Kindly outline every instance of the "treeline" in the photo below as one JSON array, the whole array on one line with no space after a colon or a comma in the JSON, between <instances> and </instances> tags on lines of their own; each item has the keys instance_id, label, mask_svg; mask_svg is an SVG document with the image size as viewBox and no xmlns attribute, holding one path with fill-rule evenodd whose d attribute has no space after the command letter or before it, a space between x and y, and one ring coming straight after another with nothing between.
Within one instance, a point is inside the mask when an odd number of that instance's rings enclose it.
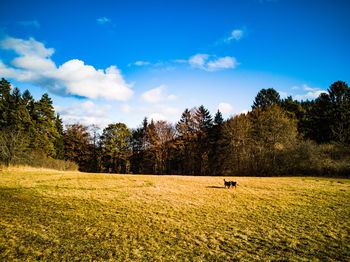
<instances>
[{"instance_id":1,"label":"treeline","mask_svg":"<svg viewBox=\"0 0 350 262\"><path fill-rule=\"evenodd\" d=\"M65 159L64 132L61 118L55 114L52 101L47 94L44 94L39 101L35 101L28 90L22 94L18 88L11 89L11 84L3 78L0 82L0 162L6 165L30 165L30 166L51 168L65 170L73 170L79 168L76 163L69 161L62 161Z\"/></svg>"},{"instance_id":2,"label":"treeline","mask_svg":"<svg viewBox=\"0 0 350 262\"><path fill-rule=\"evenodd\" d=\"M204 106L185 110L176 124L172 124L165 121L149 121L146 117L137 129L130 129L123 123L110 124L101 132L97 126L85 126L78 123L67 125L63 129L62 120L54 112L51 99L45 93L39 101L34 101L29 92L25 91L22 96L17 88L10 90L10 83L3 79L0 83L0 125L2 132L9 133L18 132L25 142L20 148L25 148L24 151L35 151L51 159L61 159L73 161L79 165L80 170L90 172L100 172L146 174L217 175L273 176L278 175L308 175L349 176L350 170L350 90L346 83L339 81L332 84L326 93L322 93L317 99L310 101L297 101L290 97L282 99L274 89L261 90L253 101L252 110L246 114L239 114L225 121L219 111L213 117ZM6 158L2 152L5 147L0 145L0 157L3 162L10 162L14 159Z\"/></svg>"}]
</instances>

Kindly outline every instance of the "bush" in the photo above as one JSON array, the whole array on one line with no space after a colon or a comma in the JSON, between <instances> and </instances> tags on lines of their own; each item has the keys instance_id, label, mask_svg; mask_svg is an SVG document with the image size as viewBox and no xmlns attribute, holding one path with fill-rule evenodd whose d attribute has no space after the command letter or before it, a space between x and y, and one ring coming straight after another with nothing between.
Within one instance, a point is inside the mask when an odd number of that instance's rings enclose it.
<instances>
[{"instance_id":1,"label":"bush","mask_svg":"<svg viewBox=\"0 0 350 262\"><path fill-rule=\"evenodd\" d=\"M43 168L54 169L62 171L73 171L78 170L78 165L72 161L68 161L50 158L39 152L26 152L26 154L22 158L14 160L9 163L11 165L27 165L27 166Z\"/></svg>"},{"instance_id":2,"label":"bush","mask_svg":"<svg viewBox=\"0 0 350 262\"><path fill-rule=\"evenodd\" d=\"M45 154L39 152L33 151L27 147L27 141L24 135L17 131L7 130L9 129L0 130L0 163L6 166L13 165L28 165L26 166L45 168L60 170L78 170L78 165L71 161L67 161L55 159L45 156Z\"/></svg>"}]
</instances>

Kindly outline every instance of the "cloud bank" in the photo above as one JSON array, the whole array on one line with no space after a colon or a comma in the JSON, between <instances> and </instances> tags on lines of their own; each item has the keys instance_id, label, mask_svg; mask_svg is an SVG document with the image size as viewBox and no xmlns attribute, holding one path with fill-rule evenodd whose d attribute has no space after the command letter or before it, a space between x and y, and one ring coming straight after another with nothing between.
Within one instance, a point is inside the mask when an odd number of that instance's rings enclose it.
<instances>
[{"instance_id":1,"label":"cloud bank","mask_svg":"<svg viewBox=\"0 0 350 262\"><path fill-rule=\"evenodd\" d=\"M87 65L82 61L77 59L70 60L66 62L58 67L51 58L55 50L52 48L46 48L43 43L37 41L33 38L26 40L8 37L0 42L0 48L7 50L13 50L18 56L11 61L9 65L5 65L0 59L0 76L15 79L22 82L29 82L41 86L54 93L61 95L75 95L90 98L102 98L125 101L129 99L133 94L133 92L130 87L124 80L119 69L113 65L104 70L100 68L96 70L93 66Z\"/></svg>"}]
</instances>

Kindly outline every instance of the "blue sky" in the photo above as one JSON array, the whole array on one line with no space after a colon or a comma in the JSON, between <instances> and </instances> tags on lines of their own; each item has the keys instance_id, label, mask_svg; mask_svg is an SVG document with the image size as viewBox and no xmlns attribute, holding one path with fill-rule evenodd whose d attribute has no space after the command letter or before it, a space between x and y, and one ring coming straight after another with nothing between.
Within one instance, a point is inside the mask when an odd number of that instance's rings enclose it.
<instances>
[{"instance_id":1,"label":"blue sky","mask_svg":"<svg viewBox=\"0 0 350 262\"><path fill-rule=\"evenodd\" d=\"M0 7L3 11L0 20L0 76L6 78L23 91L28 88L37 100L46 91L52 97L56 111L60 113L66 123L75 122L86 124L96 123L102 127L111 122L123 122L132 127L139 125L145 116L176 122L185 108L189 108L203 104L214 114L219 107L226 117L249 110L259 89L274 87L283 97L290 95L297 99L313 99L326 90L334 81L341 80L349 83L350 69L350 33L350 1L246 0L236 1L94 1L1 1Z\"/></svg>"}]
</instances>

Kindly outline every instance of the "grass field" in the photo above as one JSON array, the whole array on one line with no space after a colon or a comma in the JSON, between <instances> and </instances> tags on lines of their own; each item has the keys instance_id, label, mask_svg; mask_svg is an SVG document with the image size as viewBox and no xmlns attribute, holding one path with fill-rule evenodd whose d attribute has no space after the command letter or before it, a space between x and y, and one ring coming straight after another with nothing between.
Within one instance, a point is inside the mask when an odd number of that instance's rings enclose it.
<instances>
[{"instance_id":1,"label":"grass field","mask_svg":"<svg viewBox=\"0 0 350 262\"><path fill-rule=\"evenodd\" d=\"M350 261L350 180L318 178L271 178L237 177L238 185L237 190L223 188L223 179L218 177L155 176L137 175L91 174L75 172L18 170L0 171L0 260L30 260L60 261L84 260L157 261L202 261L271 260L306 261L314 260L331 261Z\"/></svg>"}]
</instances>

